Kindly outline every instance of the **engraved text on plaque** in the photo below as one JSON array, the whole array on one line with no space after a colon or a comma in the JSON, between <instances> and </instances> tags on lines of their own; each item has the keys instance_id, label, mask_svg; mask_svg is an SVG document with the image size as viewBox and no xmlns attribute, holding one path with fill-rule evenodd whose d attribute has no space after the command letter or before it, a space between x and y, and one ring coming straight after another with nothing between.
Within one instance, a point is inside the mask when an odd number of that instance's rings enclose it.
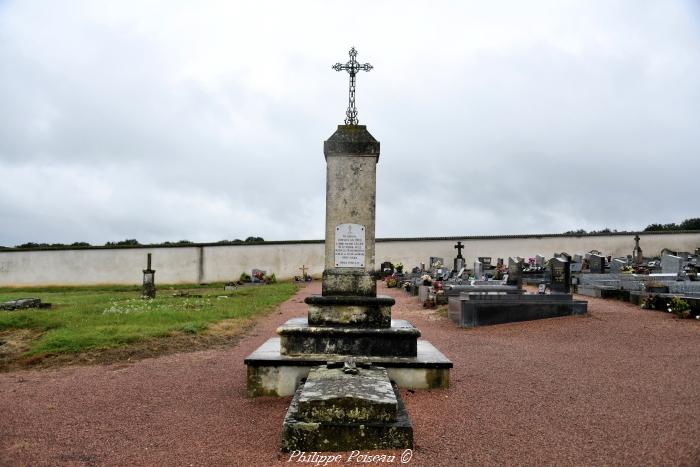
<instances>
[{"instance_id":1,"label":"engraved text on plaque","mask_svg":"<svg viewBox=\"0 0 700 467\"><path fill-rule=\"evenodd\" d=\"M358 224L341 224L336 226L335 239L335 267L364 267L365 259L365 226Z\"/></svg>"}]
</instances>

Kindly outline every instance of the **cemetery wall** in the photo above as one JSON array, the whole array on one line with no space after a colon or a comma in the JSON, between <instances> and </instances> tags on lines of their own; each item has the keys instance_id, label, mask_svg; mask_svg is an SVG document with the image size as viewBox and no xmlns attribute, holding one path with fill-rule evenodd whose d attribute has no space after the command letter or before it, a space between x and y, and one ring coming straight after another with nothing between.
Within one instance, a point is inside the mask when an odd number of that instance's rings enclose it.
<instances>
[{"instance_id":1,"label":"cemetery wall","mask_svg":"<svg viewBox=\"0 0 700 467\"><path fill-rule=\"evenodd\" d=\"M221 245L209 244L173 247L152 247L14 250L0 251L0 286L30 286L96 284L141 284L147 253L152 253L157 283L191 283L229 281L237 279L242 271L249 273L253 267L275 273L281 280L301 274L300 267L306 265L314 276L319 277L323 270L324 258L324 241L291 241L287 242L269 242L251 245ZM469 267L477 256L489 256L493 258L513 256L532 257L539 253L549 258L554 252L583 253L595 248L605 255L620 256L631 254L634 245L633 234L611 234L578 236L556 235L536 235L481 237L455 237L408 239L381 239L376 242L376 267L383 261L402 262L408 269L422 262L427 263L430 256L443 257L449 265L456 254L454 245L460 239L465 246L463 254ZM642 233L640 244L646 256L658 255L663 248L679 251L693 251L700 246L700 231L694 232Z\"/></svg>"}]
</instances>

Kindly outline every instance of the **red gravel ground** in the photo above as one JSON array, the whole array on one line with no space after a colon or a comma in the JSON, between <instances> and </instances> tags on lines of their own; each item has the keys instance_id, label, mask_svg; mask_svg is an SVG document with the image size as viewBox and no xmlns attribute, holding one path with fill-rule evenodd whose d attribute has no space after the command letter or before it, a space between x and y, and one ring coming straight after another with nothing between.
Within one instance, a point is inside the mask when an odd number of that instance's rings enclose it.
<instances>
[{"instance_id":1,"label":"red gravel ground","mask_svg":"<svg viewBox=\"0 0 700 467\"><path fill-rule=\"evenodd\" d=\"M666 313L644 311L625 303L589 298L589 316L550 319L463 330L435 313L421 309L415 299L393 289L381 291L397 297L394 316L411 320L455 364L449 390L401 391L414 425L415 448L410 465L700 465L700 322L678 320ZM246 398L245 390L246 370L242 360L274 333L275 327L290 317L305 315L304 296L319 292L320 285L315 282L261 321L237 346L229 349L184 353L117 365L72 367L0 374L0 465L295 465L278 452L282 420L291 398Z\"/></svg>"}]
</instances>

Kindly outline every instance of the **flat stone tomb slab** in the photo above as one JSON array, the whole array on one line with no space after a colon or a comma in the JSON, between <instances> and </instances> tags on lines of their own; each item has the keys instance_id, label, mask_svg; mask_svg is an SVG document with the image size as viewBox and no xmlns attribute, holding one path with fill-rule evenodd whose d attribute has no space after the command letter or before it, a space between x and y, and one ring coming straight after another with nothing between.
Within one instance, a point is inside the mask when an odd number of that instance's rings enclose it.
<instances>
[{"instance_id":1,"label":"flat stone tomb slab","mask_svg":"<svg viewBox=\"0 0 700 467\"><path fill-rule=\"evenodd\" d=\"M300 385L293 398L283 423L283 433L282 448L283 452L300 451L341 451L387 449L405 449L413 447L413 432L410 418L402 401L396 385L392 385L397 404L397 413L395 421L389 422L351 422L335 421L323 422L303 420L299 418L299 400L304 390L305 385Z\"/></svg>"},{"instance_id":2,"label":"flat stone tomb slab","mask_svg":"<svg viewBox=\"0 0 700 467\"><path fill-rule=\"evenodd\" d=\"M309 324L315 326L339 326L377 328L387 328L391 326L391 307L396 303L392 297L384 296L371 297L361 296L333 296L313 295L305 298L305 303L309 306L308 319Z\"/></svg>"},{"instance_id":3,"label":"flat stone tomb slab","mask_svg":"<svg viewBox=\"0 0 700 467\"><path fill-rule=\"evenodd\" d=\"M448 317L462 327L471 327L496 324L583 314L587 313L587 302L583 301L573 300L571 295L567 294L535 295L499 295L461 294L460 297L453 297L449 298Z\"/></svg>"},{"instance_id":4,"label":"flat stone tomb slab","mask_svg":"<svg viewBox=\"0 0 700 467\"><path fill-rule=\"evenodd\" d=\"M391 320L391 326L387 328L372 328L337 326L315 326L309 325L307 318L294 318L289 320L277 329L277 334L281 336L280 345L280 353L287 355L325 354L360 356L382 356L415 357L417 350L417 339L420 335L420 331L408 321L402 320Z\"/></svg>"},{"instance_id":5,"label":"flat stone tomb slab","mask_svg":"<svg viewBox=\"0 0 700 467\"><path fill-rule=\"evenodd\" d=\"M272 337L246 358L248 394L252 397L263 396L288 396L294 394L301 380L305 379L312 367L325 364L329 361L344 361L348 356L316 354L298 355L284 355L280 353L280 337ZM453 365L451 361L427 340L417 340L417 355L412 357L369 356L355 357L357 361L370 363L386 368L390 379L400 387L410 389L449 388L449 372Z\"/></svg>"},{"instance_id":6,"label":"flat stone tomb slab","mask_svg":"<svg viewBox=\"0 0 700 467\"><path fill-rule=\"evenodd\" d=\"M297 418L307 421L330 422L334 421L351 423L362 422L392 422L396 420L398 412L398 403L387 373L386 369L380 367L358 368L358 374L346 374L343 368L328 368L324 366L320 366L311 369L298 400L298 411Z\"/></svg>"}]
</instances>

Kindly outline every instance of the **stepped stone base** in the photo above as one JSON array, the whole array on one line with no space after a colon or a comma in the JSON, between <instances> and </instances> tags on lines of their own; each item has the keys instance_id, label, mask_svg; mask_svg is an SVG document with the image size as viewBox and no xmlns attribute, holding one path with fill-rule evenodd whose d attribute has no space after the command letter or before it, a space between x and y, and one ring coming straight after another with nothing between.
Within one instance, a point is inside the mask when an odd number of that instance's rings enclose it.
<instances>
[{"instance_id":1,"label":"stepped stone base","mask_svg":"<svg viewBox=\"0 0 700 467\"><path fill-rule=\"evenodd\" d=\"M361 296L333 296L313 295L306 298L305 302L308 306L308 323L313 326L346 326L370 328L387 328L391 326L391 307L396 303L393 298L386 296L369 297Z\"/></svg>"},{"instance_id":2,"label":"stepped stone base","mask_svg":"<svg viewBox=\"0 0 700 467\"><path fill-rule=\"evenodd\" d=\"M382 368L363 369L356 375L343 374L342 369L330 370L324 367L317 367L312 370L306 383L297 390L289 408L283 424L282 450L286 452L295 451L340 451L390 449L405 449L413 447L413 431L409 417L396 386L390 383L386 371Z\"/></svg>"},{"instance_id":3,"label":"stepped stone base","mask_svg":"<svg viewBox=\"0 0 700 467\"><path fill-rule=\"evenodd\" d=\"M280 353L280 337L272 337L244 360L247 367L247 394L252 397L263 396L286 396L293 395L301 381L308 376L311 367L323 365L330 361L345 361L348 355L309 354L305 355L284 355ZM417 353L416 357L362 356L355 357L358 362L366 362L386 368L389 378L401 388L416 389L449 388L449 375L453 363L428 341L417 340Z\"/></svg>"},{"instance_id":4,"label":"stepped stone base","mask_svg":"<svg viewBox=\"0 0 700 467\"><path fill-rule=\"evenodd\" d=\"M359 296L376 297L376 281L370 273L361 269L357 270L337 269L327 269L323 271L322 280L322 296Z\"/></svg>"},{"instance_id":5,"label":"stepped stone base","mask_svg":"<svg viewBox=\"0 0 700 467\"><path fill-rule=\"evenodd\" d=\"M280 337L280 352L284 355L326 354L333 355L358 356L384 356L415 357L417 350L417 339L421 332L406 320L391 320L391 326L386 328L374 328L339 326L315 326L309 325L307 318L292 318L277 329L277 333Z\"/></svg>"}]
</instances>

